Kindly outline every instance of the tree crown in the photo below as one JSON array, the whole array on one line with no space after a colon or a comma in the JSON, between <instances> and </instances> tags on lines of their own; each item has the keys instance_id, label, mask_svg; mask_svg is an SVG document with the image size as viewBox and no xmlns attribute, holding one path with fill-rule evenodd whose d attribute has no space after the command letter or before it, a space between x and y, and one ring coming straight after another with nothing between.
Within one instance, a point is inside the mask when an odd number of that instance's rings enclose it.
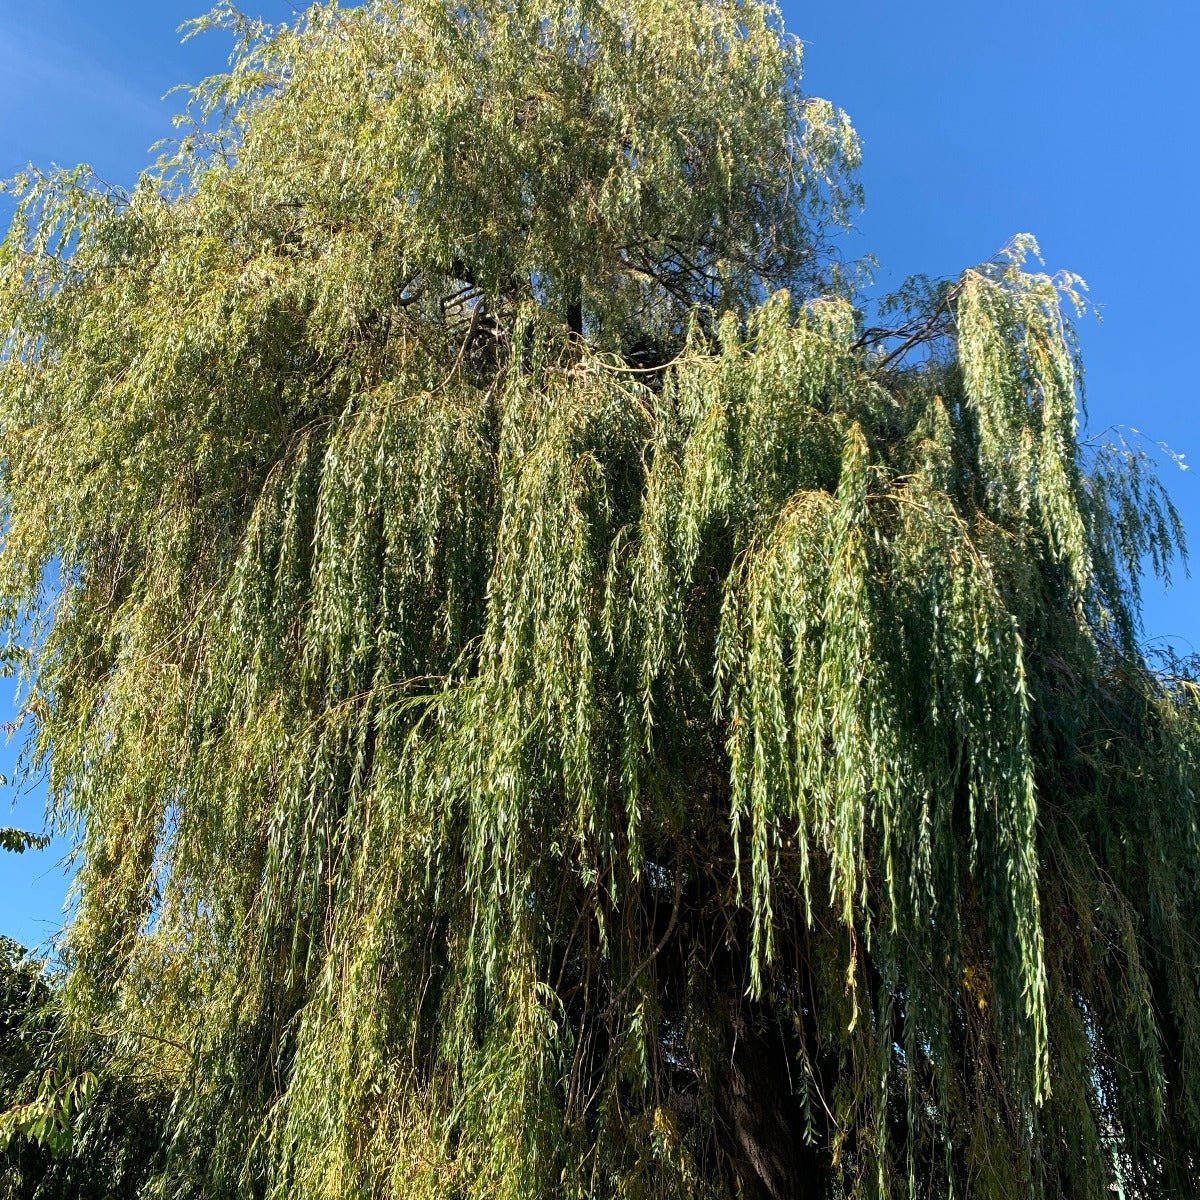
<instances>
[{"instance_id":1,"label":"tree crown","mask_svg":"<svg viewBox=\"0 0 1200 1200\"><path fill-rule=\"evenodd\" d=\"M152 1186L168 1196L791 1196L810 1184L824 1195L1097 1196L1115 1179L1162 1197L1187 1195L1200 1133L1195 685L1186 671L1154 671L1137 648L1138 582L1145 559L1166 571L1183 533L1143 454L1079 440L1080 367L1069 319L1078 281L1041 271L1029 238L946 284L906 291L887 327L867 327L826 243L854 201L857 142L841 114L801 93L798 54L768 6L733 0L593 0L576 4L375 2L351 9L319 4L294 28L267 29L220 8L238 43L230 70L201 86L184 139L128 194L78 172L27 176L0 262L1 607L30 685L28 770L47 769L54 813L78 833L81 865L63 1003L70 1030L108 1039L170 1131Z\"/></svg>"}]
</instances>

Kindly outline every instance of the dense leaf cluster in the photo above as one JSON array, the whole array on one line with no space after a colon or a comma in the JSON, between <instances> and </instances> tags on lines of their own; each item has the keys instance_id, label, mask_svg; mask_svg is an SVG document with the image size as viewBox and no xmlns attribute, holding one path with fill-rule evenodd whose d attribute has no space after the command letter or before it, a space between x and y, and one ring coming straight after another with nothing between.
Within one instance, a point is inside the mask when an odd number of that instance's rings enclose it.
<instances>
[{"instance_id":1,"label":"dense leaf cluster","mask_svg":"<svg viewBox=\"0 0 1200 1200\"><path fill-rule=\"evenodd\" d=\"M79 909L68 934L63 1063L99 1030L140 1096L166 1098L165 1133L145 1195L177 1197L1070 1197L1191 1195L1200 1163L1200 902L1196 690L1186 671L1153 670L1136 645L1141 564L1165 569L1183 540L1173 510L1137 451L1079 440L1080 371L1068 317L1079 283L1037 271L1029 238L949 284L906 292L890 326L869 327L826 239L854 201L857 143L841 114L801 93L798 53L766 6L732 0L374 1L352 9L318 5L294 28L269 30L219 9L239 40L230 71L200 88L181 142L128 194L78 173L26 177L0 261L1 613L24 655L31 727L26 769L47 769L54 811L80 843Z\"/></svg>"},{"instance_id":2,"label":"dense leaf cluster","mask_svg":"<svg viewBox=\"0 0 1200 1200\"><path fill-rule=\"evenodd\" d=\"M0 938L0 1129L0 1196L5 1200L101 1200L115 1196L134 1196L149 1177L152 1164L162 1151L162 1097L154 1095L153 1088L109 1060L108 1047L97 1037L78 1042L68 1056L63 1056L63 1026L58 1006L60 981L12 940Z\"/></svg>"}]
</instances>

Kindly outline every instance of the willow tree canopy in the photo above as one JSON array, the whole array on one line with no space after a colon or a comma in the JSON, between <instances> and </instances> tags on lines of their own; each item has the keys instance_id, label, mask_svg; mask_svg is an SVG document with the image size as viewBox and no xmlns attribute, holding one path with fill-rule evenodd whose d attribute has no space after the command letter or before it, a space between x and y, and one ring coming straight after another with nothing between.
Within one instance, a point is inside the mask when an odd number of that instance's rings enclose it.
<instances>
[{"instance_id":1,"label":"willow tree canopy","mask_svg":"<svg viewBox=\"0 0 1200 1200\"><path fill-rule=\"evenodd\" d=\"M829 239L856 203L857 142L842 113L801 91L799 48L758 0L372 0L358 7L316 6L292 28L265 28L221 8L237 43L230 70L199 88L179 140L129 193L79 172L26 175L0 263L1 602L29 692L26 771L47 773L53 813L79 839L78 909L67 938L66 1028L106 1039L115 1069L161 1106L167 1131L146 1196L293 1198L1025 1197L1191 1196L1200 1163L1200 851L1196 687L1184 671L1153 669L1138 648L1139 572L1182 549L1176 515L1136 451L1079 439L1080 372L1069 320L1078 281L1039 273L1029 238L950 283L905 291L885 329L865 320Z\"/></svg>"}]
</instances>

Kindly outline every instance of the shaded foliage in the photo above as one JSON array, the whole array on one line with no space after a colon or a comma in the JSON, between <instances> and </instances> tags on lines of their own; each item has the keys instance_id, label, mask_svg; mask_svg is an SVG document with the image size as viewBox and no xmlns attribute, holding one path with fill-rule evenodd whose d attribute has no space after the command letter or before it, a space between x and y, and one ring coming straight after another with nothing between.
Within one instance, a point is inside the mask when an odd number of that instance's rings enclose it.
<instances>
[{"instance_id":1,"label":"shaded foliage","mask_svg":"<svg viewBox=\"0 0 1200 1200\"><path fill-rule=\"evenodd\" d=\"M43 849L50 843L47 835L36 835L16 828L0 828L0 850L12 853L22 853L30 849Z\"/></svg>"},{"instance_id":2,"label":"shaded foliage","mask_svg":"<svg viewBox=\"0 0 1200 1200\"><path fill-rule=\"evenodd\" d=\"M100 1038L68 1047L57 1005L61 981L9 939L0 938L0 1196L7 1200L86 1200L135 1195L149 1177L152 1162L160 1155L163 1142L160 1098L144 1082L124 1077Z\"/></svg>"}]
</instances>

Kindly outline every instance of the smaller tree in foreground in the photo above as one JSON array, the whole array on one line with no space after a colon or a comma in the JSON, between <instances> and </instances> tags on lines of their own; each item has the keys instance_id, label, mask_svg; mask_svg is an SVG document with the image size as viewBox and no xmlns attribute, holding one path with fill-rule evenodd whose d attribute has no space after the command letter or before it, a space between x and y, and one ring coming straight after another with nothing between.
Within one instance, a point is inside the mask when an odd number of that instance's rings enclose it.
<instances>
[{"instance_id":1,"label":"smaller tree in foreground","mask_svg":"<svg viewBox=\"0 0 1200 1200\"><path fill-rule=\"evenodd\" d=\"M58 1007L61 980L9 939L0 937L0 1197L4 1200L91 1200L135 1196L149 1177L151 1164L163 1147L162 1126L156 1112L162 1103L147 1104L146 1089L112 1062L101 1039L91 1038L84 1045L66 1046Z\"/></svg>"},{"instance_id":2,"label":"smaller tree in foreground","mask_svg":"<svg viewBox=\"0 0 1200 1200\"><path fill-rule=\"evenodd\" d=\"M885 328L867 321L828 244L855 199L856 139L838 111L801 93L798 49L754 0L373 1L270 30L221 10L239 38L231 70L200 89L197 126L128 194L78 173L27 177L0 260L2 616L25 652L31 726L26 768L47 771L53 811L78 839L81 867L61 1002L70 1045L99 1030L137 1093L164 1097L165 1133L145 1195L168 1197L662 1198L1025 1197L1191 1196L1200 1144L1200 930L1196 686L1188 672L1154 669L1137 647L1139 574L1147 557L1163 572L1182 540L1175 513L1134 451L1079 440L1080 373L1069 318L1077 282L1037 270L1030 239L946 284L907 288Z\"/></svg>"}]
</instances>

